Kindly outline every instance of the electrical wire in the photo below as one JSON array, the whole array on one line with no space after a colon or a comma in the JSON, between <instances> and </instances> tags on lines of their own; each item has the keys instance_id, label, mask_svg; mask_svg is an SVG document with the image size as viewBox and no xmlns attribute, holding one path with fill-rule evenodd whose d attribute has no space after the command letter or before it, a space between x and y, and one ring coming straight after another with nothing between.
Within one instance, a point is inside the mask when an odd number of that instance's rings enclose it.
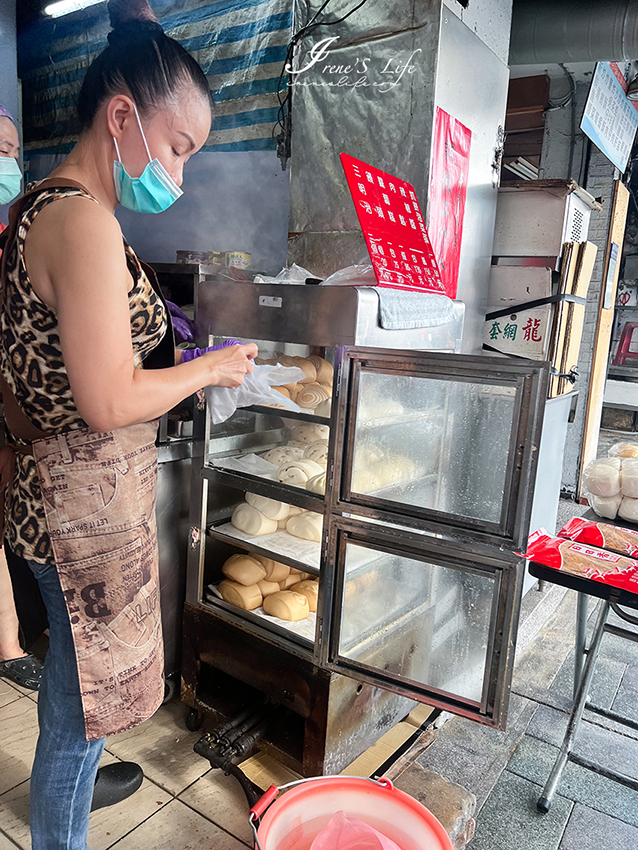
<instances>
[{"instance_id":1,"label":"electrical wire","mask_svg":"<svg viewBox=\"0 0 638 850\"><path fill-rule=\"evenodd\" d=\"M570 83L571 121L571 134L569 160L567 175L568 180L572 178L572 173L574 158L576 138L576 86L573 75L565 66L563 63L558 63L561 69L567 77Z\"/></svg>"},{"instance_id":2,"label":"electrical wire","mask_svg":"<svg viewBox=\"0 0 638 850\"><path fill-rule=\"evenodd\" d=\"M277 119L272 131L272 136L277 138L277 154L282 163L282 167L285 171L286 162L290 155L290 143L292 128L291 112L292 108L292 97L291 72L288 70L288 79L285 92L282 97L282 84L286 69L292 69L292 65L296 48L307 35L319 26L332 26L344 21L361 8L368 0L362 0L342 17L332 20L325 20L320 17L331 1L325 0L320 7L306 24L293 34L287 48L286 55L277 83L277 96L279 103Z\"/></svg>"}]
</instances>

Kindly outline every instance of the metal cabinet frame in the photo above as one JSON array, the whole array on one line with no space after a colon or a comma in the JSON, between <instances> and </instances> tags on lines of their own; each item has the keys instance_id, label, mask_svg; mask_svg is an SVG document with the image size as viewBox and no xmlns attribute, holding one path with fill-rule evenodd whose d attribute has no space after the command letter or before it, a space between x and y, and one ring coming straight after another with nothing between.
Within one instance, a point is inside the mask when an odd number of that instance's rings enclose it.
<instances>
[{"instance_id":1,"label":"metal cabinet frame","mask_svg":"<svg viewBox=\"0 0 638 850\"><path fill-rule=\"evenodd\" d=\"M522 559L515 553L526 537L549 371L546 364L490 358L340 346L336 348L335 379L329 448L327 498L251 475L209 466L211 427L205 404L196 414L191 501L191 534L187 603L213 612L215 617L325 669L414 700L426 702L502 729L506 718L523 573ZM491 523L355 493L351 486L357 407L361 375L367 371L515 388L505 490L500 522ZM339 634L344 586L344 552L347 539L388 552L471 573L488 575L495 580L489 640L480 701L475 701L357 663L339 655ZM209 482L240 492L247 490L325 514L320 567L321 582L314 646L276 626L269 628L257 616L222 602L203 603L204 563L204 538L208 533L241 549L273 555L257 543L225 540L207 514ZM253 407L254 414L327 423L321 417ZM292 566L303 567L303 563L281 557Z\"/></svg>"}]
</instances>

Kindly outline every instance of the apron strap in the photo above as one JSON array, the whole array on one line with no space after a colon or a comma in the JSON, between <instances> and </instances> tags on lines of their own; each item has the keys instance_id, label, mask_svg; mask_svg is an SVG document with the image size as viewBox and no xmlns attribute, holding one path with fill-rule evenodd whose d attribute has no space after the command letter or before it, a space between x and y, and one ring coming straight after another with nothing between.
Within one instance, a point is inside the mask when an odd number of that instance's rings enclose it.
<instances>
[{"instance_id":1,"label":"apron strap","mask_svg":"<svg viewBox=\"0 0 638 850\"><path fill-rule=\"evenodd\" d=\"M155 292L162 302L165 309L167 321L167 331L156 347L144 358L142 365L144 369L152 369L167 368L175 365L175 345L174 332L170 310L168 308L165 297L161 289L155 270L148 264L142 261L137 258L139 265L149 279Z\"/></svg>"},{"instance_id":2,"label":"apron strap","mask_svg":"<svg viewBox=\"0 0 638 850\"><path fill-rule=\"evenodd\" d=\"M6 269L10 248L16 236L19 222L27 201L44 190L51 188L77 188L91 195L84 186L76 181L64 178L47 178L29 190L9 208L9 224L0 237L0 248L2 252L0 263L0 310L4 310L6 294ZM29 443L37 439L42 439L50 435L34 426L21 408L4 376L0 375L0 399L2 403L5 425L9 435ZM16 453L32 454L31 445L24 446L8 443L0 448L0 548L3 544L4 536L5 501L7 489L13 478L16 461Z\"/></svg>"},{"instance_id":3,"label":"apron strap","mask_svg":"<svg viewBox=\"0 0 638 850\"><path fill-rule=\"evenodd\" d=\"M9 219L8 226L1 236L0 249L2 249L2 258L0 262L0 309L4 308L6 290L5 283L6 266L8 258L8 250L16 235L18 224L25 206L25 201L45 190L51 188L75 188L83 191L92 197L91 193L80 182L67 178L46 178L30 189L9 208Z\"/></svg>"}]
</instances>

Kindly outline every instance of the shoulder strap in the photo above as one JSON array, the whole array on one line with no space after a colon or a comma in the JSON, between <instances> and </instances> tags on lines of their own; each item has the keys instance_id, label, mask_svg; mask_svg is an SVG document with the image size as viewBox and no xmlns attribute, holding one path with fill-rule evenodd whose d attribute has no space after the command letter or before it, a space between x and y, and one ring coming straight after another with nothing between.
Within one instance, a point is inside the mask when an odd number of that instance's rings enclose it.
<instances>
[{"instance_id":1,"label":"shoulder strap","mask_svg":"<svg viewBox=\"0 0 638 850\"><path fill-rule=\"evenodd\" d=\"M4 376L0 375L0 389L4 419L7 427L11 435L29 442L35 440L44 438L50 435L35 426L28 418L20 406Z\"/></svg>"},{"instance_id":2,"label":"shoulder strap","mask_svg":"<svg viewBox=\"0 0 638 850\"><path fill-rule=\"evenodd\" d=\"M148 369L168 368L175 365L175 345L174 332L171 315L167 305L165 297L162 291L155 271L151 266L137 258L138 263L149 279L154 290L164 305L167 319L167 330L160 342L144 359L142 364L143 368Z\"/></svg>"},{"instance_id":3,"label":"shoulder strap","mask_svg":"<svg viewBox=\"0 0 638 850\"><path fill-rule=\"evenodd\" d=\"M0 235L0 247L2 251L2 256L0 262L0 310L4 309L6 289L6 266L8 259L8 248L15 237L19 221L27 200L46 189L53 188L77 188L91 195L82 184L75 180L64 178L47 178L29 190L10 207L8 227ZM6 380L0 374L0 396L4 412L4 417L8 428L13 436L29 441L47 436L47 434L33 425L23 412Z\"/></svg>"},{"instance_id":4,"label":"shoulder strap","mask_svg":"<svg viewBox=\"0 0 638 850\"><path fill-rule=\"evenodd\" d=\"M29 190L10 207L8 226L0 236L0 248L2 252L2 257L0 263L0 309L3 309L6 289L5 284L5 274L8 255L7 248L15 237L19 221L27 200L49 188L73 188L81 190L92 197L91 193L80 182L67 178L46 178Z\"/></svg>"}]
</instances>

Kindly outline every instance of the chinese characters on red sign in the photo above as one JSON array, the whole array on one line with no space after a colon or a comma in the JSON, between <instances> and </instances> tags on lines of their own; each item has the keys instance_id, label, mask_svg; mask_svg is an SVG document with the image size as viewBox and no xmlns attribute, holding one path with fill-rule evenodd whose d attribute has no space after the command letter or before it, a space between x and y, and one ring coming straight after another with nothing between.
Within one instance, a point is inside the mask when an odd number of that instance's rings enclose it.
<instances>
[{"instance_id":1,"label":"chinese characters on red sign","mask_svg":"<svg viewBox=\"0 0 638 850\"><path fill-rule=\"evenodd\" d=\"M458 281L461 245L469 168L471 133L469 129L441 109L437 107L433 148L428 212L429 216L428 226L446 292L452 298L456 297Z\"/></svg>"},{"instance_id":2,"label":"chinese characters on red sign","mask_svg":"<svg viewBox=\"0 0 638 850\"><path fill-rule=\"evenodd\" d=\"M342 152L341 160L368 248L371 260L379 285L384 287L434 292L446 294L436 259L413 187L408 183L352 157Z\"/></svg>"}]
</instances>

